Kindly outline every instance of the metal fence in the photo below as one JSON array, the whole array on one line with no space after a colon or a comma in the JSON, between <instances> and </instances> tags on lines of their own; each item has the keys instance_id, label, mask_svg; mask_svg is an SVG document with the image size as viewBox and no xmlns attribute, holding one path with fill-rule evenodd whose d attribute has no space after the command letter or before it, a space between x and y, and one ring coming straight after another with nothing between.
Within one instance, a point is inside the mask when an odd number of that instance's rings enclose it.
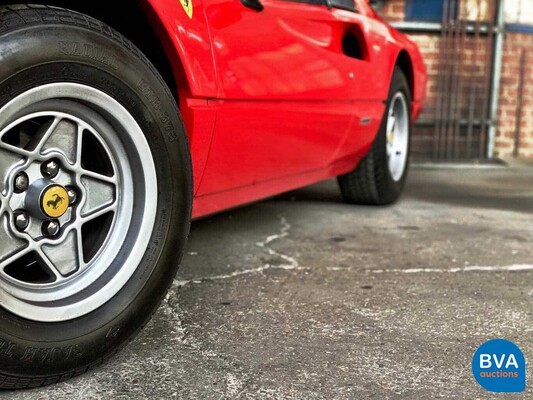
<instances>
[{"instance_id":1,"label":"metal fence","mask_svg":"<svg viewBox=\"0 0 533 400\"><path fill-rule=\"evenodd\" d=\"M497 47L498 29L498 0L443 0L443 15L441 24L426 24L422 23L400 24L399 28L406 31L415 37L432 36L436 47L434 53L428 57L429 84L428 99L426 108L415 126L412 141L413 155L419 159L446 160L473 159L483 159L490 155L490 135L494 136L493 114L494 94L497 89L492 78L496 72L494 52Z\"/></svg>"}]
</instances>

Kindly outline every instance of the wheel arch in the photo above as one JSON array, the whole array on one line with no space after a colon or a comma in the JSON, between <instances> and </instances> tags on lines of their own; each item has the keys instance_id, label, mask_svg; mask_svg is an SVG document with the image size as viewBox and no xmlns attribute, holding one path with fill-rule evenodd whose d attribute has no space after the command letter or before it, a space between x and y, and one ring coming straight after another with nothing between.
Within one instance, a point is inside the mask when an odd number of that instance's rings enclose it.
<instances>
[{"instance_id":1,"label":"wheel arch","mask_svg":"<svg viewBox=\"0 0 533 400\"><path fill-rule=\"evenodd\" d=\"M415 96L415 86L414 69L412 60L408 52L403 48L399 53L394 66L400 68L406 77L411 91L411 96ZM392 73L391 76L392 78Z\"/></svg>"},{"instance_id":2,"label":"wheel arch","mask_svg":"<svg viewBox=\"0 0 533 400\"><path fill-rule=\"evenodd\" d=\"M115 0L118 6L108 7L100 2L82 2L71 0L43 0L38 3L47 6L59 7L79 12L104 22L119 32L137 46L150 61L160 74L172 93L177 103L180 104L180 98L185 98L191 91L189 81L180 57L172 43L169 33L163 26L151 4L150 0ZM0 6L14 6L21 3L13 0L0 0ZM128 13L120 12L127 9Z\"/></svg>"}]
</instances>

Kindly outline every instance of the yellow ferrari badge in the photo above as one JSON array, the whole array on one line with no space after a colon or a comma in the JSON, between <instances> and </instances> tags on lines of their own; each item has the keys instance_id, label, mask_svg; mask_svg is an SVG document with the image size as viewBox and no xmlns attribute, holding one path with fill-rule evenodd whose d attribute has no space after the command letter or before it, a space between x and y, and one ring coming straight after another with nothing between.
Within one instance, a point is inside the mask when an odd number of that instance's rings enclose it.
<instances>
[{"instance_id":1,"label":"yellow ferrari badge","mask_svg":"<svg viewBox=\"0 0 533 400\"><path fill-rule=\"evenodd\" d=\"M189 18L193 19L192 18L193 14L193 9L192 0L180 0L180 2Z\"/></svg>"},{"instance_id":2,"label":"yellow ferrari badge","mask_svg":"<svg viewBox=\"0 0 533 400\"><path fill-rule=\"evenodd\" d=\"M42 209L47 216L53 218L58 218L65 214L69 206L69 200L68 193L64 187L60 186L52 186L45 191L42 197L41 203Z\"/></svg>"}]
</instances>

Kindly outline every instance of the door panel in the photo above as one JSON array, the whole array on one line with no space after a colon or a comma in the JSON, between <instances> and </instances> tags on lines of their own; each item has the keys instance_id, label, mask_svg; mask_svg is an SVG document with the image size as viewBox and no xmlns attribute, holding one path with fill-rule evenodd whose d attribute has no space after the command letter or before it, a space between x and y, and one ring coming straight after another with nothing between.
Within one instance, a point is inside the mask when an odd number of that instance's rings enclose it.
<instances>
[{"instance_id":1,"label":"door panel","mask_svg":"<svg viewBox=\"0 0 533 400\"><path fill-rule=\"evenodd\" d=\"M217 120L209 157L198 195L201 196L265 181L325 168L335 162L335 157L356 152L356 143L346 140L347 136L368 131L368 125L360 126L360 119L367 120L370 102L383 99L373 90L368 90L372 67L370 61L374 50L367 47L364 19L356 13L344 10L331 10L323 6L275 0L261 0L265 10L259 12L246 8L238 0L206 0L206 13L209 24L221 98L210 102L217 110ZM341 149L343 143L354 147Z\"/></svg>"},{"instance_id":2,"label":"door panel","mask_svg":"<svg viewBox=\"0 0 533 400\"><path fill-rule=\"evenodd\" d=\"M324 102L270 102L216 101L218 110L215 132L208 162L198 195L203 195L290 175L314 170L329 165L343 138L347 135L354 112L353 104L347 102L336 104Z\"/></svg>"},{"instance_id":3,"label":"door panel","mask_svg":"<svg viewBox=\"0 0 533 400\"><path fill-rule=\"evenodd\" d=\"M364 17L353 12L342 10L331 10L324 6L290 2L281 0L263 0L264 10L259 12L246 8L238 0L206 0L206 13L209 26L221 95L224 99L287 99L296 100L354 99L363 97L372 98L375 94L366 90L366 77L372 72L370 60L371 55L366 43ZM343 40L347 35L355 38L363 49L361 60L347 56L343 50Z\"/></svg>"}]
</instances>

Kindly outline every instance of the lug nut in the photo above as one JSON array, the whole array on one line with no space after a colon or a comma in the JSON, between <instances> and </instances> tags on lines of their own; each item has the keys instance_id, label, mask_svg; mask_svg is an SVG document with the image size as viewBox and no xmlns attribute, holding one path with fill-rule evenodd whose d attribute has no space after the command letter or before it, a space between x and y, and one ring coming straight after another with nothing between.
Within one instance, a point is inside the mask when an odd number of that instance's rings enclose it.
<instances>
[{"instance_id":1,"label":"lug nut","mask_svg":"<svg viewBox=\"0 0 533 400\"><path fill-rule=\"evenodd\" d=\"M15 192L17 193L21 193L25 191L28 188L29 182L28 176L24 173L21 173L16 176L15 181Z\"/></svg>"},{"instance_id":2,"label":"lug nut","mask_svg":"<svg viewBox=\"0 0 533 400\"><path fill-rule=\"evenodd\" d=\"M70 205L74 205L77 201L78 199L78 195L75 189L74 189L70 187L66 189L68 190L67 191L69 199L69 203Z\"/></svg>"},{"instance_id":3,"label":"lug nut","mask_svg":"<svg viewBox=\"0 0 533 400\"><path fill-rule=\"evenodd\" d=\"M59 162L56 160L51 160L42 164L41 169L42 175L47 178L53 178L58 174L59 170Z\"/></svg>"},{"instance_id":4,"label":"lug nut","mask_svg":"<svg viewBox=\"0 0 533 400\"><path fill-rule=\"evenodd\" d=\"M28 226L30 220L28 215L23 211L16 211L14 215L15 224L16 228L20 231L24 231Z\"/></svg>"},{"instance_id":5,"label":"lug nut","mask_svg":"<svg viewBox=\"0 0 533 400\"><path fill-rule=\"evenodd\" d=\"M55 221L45 221L42 226L42 231L45 236L50 237L54 237L58 235L60 231L60 226L59 222Z\"/></svg>"}]
</instances>

